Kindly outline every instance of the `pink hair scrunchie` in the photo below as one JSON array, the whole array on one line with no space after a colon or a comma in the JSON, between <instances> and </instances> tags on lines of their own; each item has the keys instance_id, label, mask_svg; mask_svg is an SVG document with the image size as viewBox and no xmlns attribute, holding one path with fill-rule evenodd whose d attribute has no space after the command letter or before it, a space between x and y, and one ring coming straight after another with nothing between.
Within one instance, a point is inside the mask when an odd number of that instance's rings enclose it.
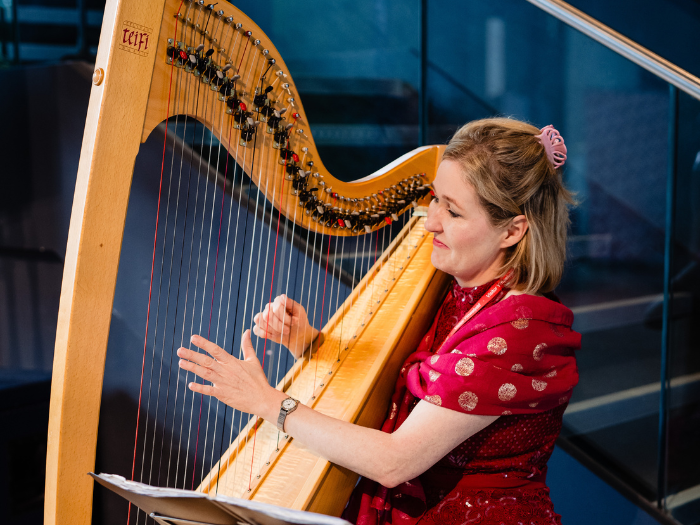
<instances>
[{"instance_id":1,"label":"pink hair scrunchie","mask_svg":"<svg viewBox=\"0 0 700 525\"><path fill-rule=\"evenodd\" d=\"M546 153L549 160L555 169L563 166L567 158L567 149L563 138L557 130L551 125L541 128L541 134L535 136L544 147Z\"/></svg>"}]
</instances>

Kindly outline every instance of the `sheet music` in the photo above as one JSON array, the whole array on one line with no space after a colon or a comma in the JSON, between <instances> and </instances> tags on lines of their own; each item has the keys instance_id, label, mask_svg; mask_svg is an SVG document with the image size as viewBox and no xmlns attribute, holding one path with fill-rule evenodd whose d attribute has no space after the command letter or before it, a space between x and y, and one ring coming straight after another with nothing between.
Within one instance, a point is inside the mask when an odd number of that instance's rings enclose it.
<instances>
[{"instance_id":1,"label":"sheet music","mask_svg":"<svg viewBox=\"0 0 700 525\"><path fill-rule=\"evenodd\" d=\"M108 474L91 474L97 482L123 496L150 514L158 507L161 499L163 509L175 509L184 507L203 508L202 504L208 504L219 509L239 523L258 524L321 525L351 525L346 520L315 513L289 509L273 505L227 496L209 496L203 493L187 490L163 487L156 487L128 480L121 476ZM186 512L187 516L173 515L178 512L164 512L159 509L155 513L173 523L222 523L220 516L214 521L204 518L209 516L210 512L202 512L202 521L193 521L192 512ZM181 504L173 506L172 501L177 501ZM134 495L133 499L127 495Z\"/></svg>"}]
</instances>

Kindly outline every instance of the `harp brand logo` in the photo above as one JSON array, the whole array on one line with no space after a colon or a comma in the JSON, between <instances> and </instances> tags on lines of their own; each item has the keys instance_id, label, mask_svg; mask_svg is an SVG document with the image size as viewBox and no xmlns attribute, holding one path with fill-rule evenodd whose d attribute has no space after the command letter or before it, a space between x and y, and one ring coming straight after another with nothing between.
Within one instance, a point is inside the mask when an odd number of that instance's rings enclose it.
<instances>
[{"instance_id":1,"label":"harp brand logo","mask_svg":"<svg viewBox=\"0 0 700 525\"><path fill-rule=\"evenodd\" d=\"M152 29L129 21L125 21L122 25L121 32L118 39L119 47L121 49L140 56L147 56L150 48L149 41L152 33Z\"/></svg>"}]
</instances>

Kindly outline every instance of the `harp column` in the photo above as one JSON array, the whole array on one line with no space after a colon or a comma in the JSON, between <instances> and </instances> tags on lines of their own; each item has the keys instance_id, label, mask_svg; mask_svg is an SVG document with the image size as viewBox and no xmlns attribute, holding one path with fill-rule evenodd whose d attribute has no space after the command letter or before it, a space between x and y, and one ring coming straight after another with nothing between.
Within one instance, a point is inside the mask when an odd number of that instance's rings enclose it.
<instances>
[{"instance_id":1,"label":"harp column","mask_svg":"<svg viewBox=\"0 0 700 525\"><path fill-rule=\"evenodd\" d=\"M53 370L47 457L45 512L45 524L88 525L91 519L93 481L87 474L94 466L104 366L115 286L134 161L140 144L148 97L165 0L134 1L107 0L95 67L104 69L104 79L92 88L81 152L68 239L59 311Z\"/></svg>"}]
</instances>

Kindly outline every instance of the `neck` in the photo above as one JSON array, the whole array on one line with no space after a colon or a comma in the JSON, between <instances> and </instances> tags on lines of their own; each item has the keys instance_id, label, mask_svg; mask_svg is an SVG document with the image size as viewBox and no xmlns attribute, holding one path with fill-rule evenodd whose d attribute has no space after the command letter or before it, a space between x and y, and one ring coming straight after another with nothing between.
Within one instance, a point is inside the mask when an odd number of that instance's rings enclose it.
<instances>
[{"instance_id":1,"label":"neck","mask_svg":"<svg viewBox=\"0 0 700 525\"><path fill-rule=\"evenodd\" d=\"M455 279L458 285L462 288L471 288L481 286L494 280L500 276L495 272L490 272L486 274L481 274L472 278L466 279L462 279L459 277L455 276Z\"/></svg>"}]
</instances>

